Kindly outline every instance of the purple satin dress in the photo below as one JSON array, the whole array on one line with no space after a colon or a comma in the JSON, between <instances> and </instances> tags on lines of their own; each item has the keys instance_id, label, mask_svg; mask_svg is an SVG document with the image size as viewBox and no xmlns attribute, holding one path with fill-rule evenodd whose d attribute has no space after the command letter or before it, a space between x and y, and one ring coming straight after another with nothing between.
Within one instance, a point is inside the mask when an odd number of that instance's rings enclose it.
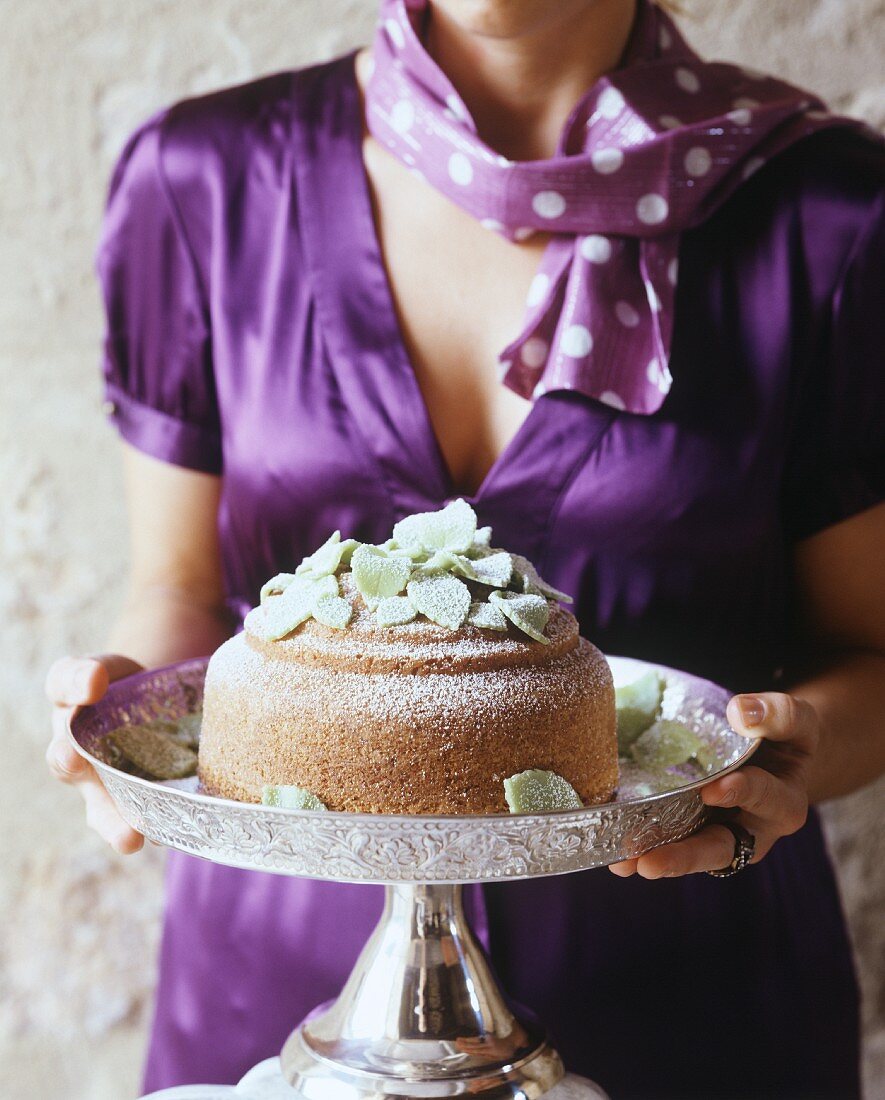
<instances>
[{"instance_id":1,"label":"purple satin dress","mask_svg":"<svg viewBox=\"0 0 885 1100\"><path fill-rule=\"evenodd\" d=\"M682 239L670 397L653 417L621 413L573 392L543 395L470 502L500 543L531 557L550 581L574 594L582 631L604 649L681 667L739 690L774 687L795 656L789 630L791 544L882 500L885 415L883 152L855 135L833 132L808 139L759 172L715 216ZM178 105L147 123L128 144L115 174L98 261L108 311L107 392L118 428L130 443L158 459L225 477L220 526L231 606L243 613L269 574L292 566L336 528L366 541L381 541L403 514L438 507L458 493L446 470L402 339L378 243L361 156L360 102L350 57ZM570 1069L599 1079L616 1100L631 1098L843 1098L859 1096L857 991L841 907L815 815L797 835L780 842L765 861L733 879L619 880L604 871L470 889L477 924L507 991L545 1019ZM168 905L145 1089L195 1082L233 1082L256 1061L276 1053L292 1026L320 1001L335 996L380 911L381 888L317 883L227 868L173 853L168 867Z\"/></svg>"}]
</instances>

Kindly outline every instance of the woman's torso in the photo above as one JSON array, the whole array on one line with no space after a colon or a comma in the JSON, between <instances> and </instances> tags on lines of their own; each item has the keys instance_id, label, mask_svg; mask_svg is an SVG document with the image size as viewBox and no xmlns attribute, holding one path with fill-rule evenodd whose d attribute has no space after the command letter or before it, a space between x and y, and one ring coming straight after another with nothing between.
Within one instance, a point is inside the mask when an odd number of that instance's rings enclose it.
<instances>
[{"instance_id":1,"label":"woman's torso","mask_svg":"<svg viewBox=\"0 0 885 1100\"><path fill-rule=\"evenodd\" d=\"M207 295L224 467L221 533L229 598L240 614L254 602L267 575L292 567L333 530L380 542L403 514L437 507L464 490L498 542L530 556L546 576L573 595L582 631L602 648L679 666L737 688L763 689L790 659L790 563L792 542L841 517L852 505L825 483L835 294L868 215L880 166L855 142L831 136L782 156L681 242L670 396L653 417L625 415L573 392L551 391L486 435L483 460L473 465L438 443L419 382L422 339L407 349L376 227L362 156L362 119L351 57L296 74L284 74L174 110L162 120L168 178ZM573 1065L642 1083L656 1078L654 1067L627 1066L633 1025L662 1062L673 1043L651 1041L652 1019L669 1008L691 1013L696 1035L712 1041L722 1030L710 1015L723 1011L732 1030L763 988L770 1015L744 1024L753 1035L756 1065L739 1080L775 1080L780 1039L769 1023L789 1011L803 1043L824 1047L823 1003L840 1006L839 1055L802 1080L851 1082L855 1020L849 957L834 886L815 822L723 891L719 882L623 883L599 874L504 887L488 894L495 960L510 987L550 1018ZM188 863L174 865L155 1045L153 1086L172 1081L200 1027L220 1028L232 1049L252 996L261 1001L253 1044L235 1054L267 1053L298 1012L335 990L377 909L364 889L345 891ZM462 345L482 371L493 372L495 353L513 334L531 265L527 262L501 292L501 315L482 328L486 298L463 335L449 272L441 316L455 359ZM262 959L240 958L238 928L261 936ZM703 978L717 967L730 992L730 1010ZM578 1018L590 1020L605 1049L585 1050ZM729 1041L696 1058L696 1067L719 1064ZM468 390L463 399L465 424L474 424L478 398ZM274 978L293 966L305 976L295 988ZM646 1007L616 992L625 975ZM432 292L435 268L432 254L421 267ZM237 976L214 980L221 957ZM521 970L528 952L544 966ZM686 989L661 997L682 976ZM433 226L420 239L434 250Z\"/></svg>"},{"instance_id":2,"label":"woman's torso","mask_svg":"<svg viewBox=\"0 0 885 1100\"><path fill-rule=\"evenodd\" d=\"M486 437L490 468L459 470L464 480L481 481L468 496L500 542L524 552L574 597L584 632L609 652L626 651L710 676L734 687L765 688L788 657L790 542L818 526L813 496L818 425L829 388L832 302L843 266L868 212L875 177L847 177L836 194L829 169L833 149L863 164L865 151L840 137L816 139L827 154L818 168L799 146L751 181L714 218L682 238L671 371L675 387L655 416L621 414L577 394L553 390ZM209 297L215 384L222 428L225 483L221 522L227 584L238 611L253 603L266 575L291 566L337 527L368 541L383 539L401 514L436 507L462 490L437 441L402 331L377 233L361 152L362 126L351 57L295 75L285 74L177 110L164 122L166 148L183 150L170 163L170 178ZM529 273L523 269L508 286L508 315L469 360L490 376L495 351L519 317L513 298ZM464 393L464 423L476 422L475 393ZM443 323L456 330L460 319L446 311ZM432 292L433 256L424 266Z\"/></svg>"}]
</instances>

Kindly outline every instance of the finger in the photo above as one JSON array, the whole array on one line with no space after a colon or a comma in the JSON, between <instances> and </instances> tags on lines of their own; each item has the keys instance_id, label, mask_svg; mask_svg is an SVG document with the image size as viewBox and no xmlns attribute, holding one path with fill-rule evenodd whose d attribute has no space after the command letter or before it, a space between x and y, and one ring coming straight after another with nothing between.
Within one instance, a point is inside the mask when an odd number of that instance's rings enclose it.
<instances>
[{"instance_id":1,"label":"finger","mask_svg":"<svg viewBox=\"0 0 885 1100\"><path fill-rule=\"evenodd\" d=\"M639 858L636 872L643 878L650 879L679 876L724 868L733 860L735 851L735 837L724 825L714 824L706 827L687 839L657 848ZM761 834L756 834L756 851L754 862L763 857L773 842L762 838Z\"/></svg>"},{"instance_id":2,"label":"finger","mask_svg":"<svg viewBox=\"0 0 885 1100\"><path fill-rule=\"evenodd\" d=\"M45 683L45 692L50 701L57 705L68 706L83 704L91 701L96 685L96 678L101 676L99 663L91 658L63 657L53 663L48 672ZM105 674L105 688L108 681Z\"/></svg>"},{"instance_id":3,"label":"finger","mask_svg":"<svg viewBox=\"0 0 885 1100\"><path fill-rule=\"evenodd\" d=\"M635 874L638 861L637 858L621 861L608 865L608 869L613 873L619 877L629 877Z\"/></svg>"},{"instance_id":4,"label":"finger","mask_svg":"<svg viewBox=\"0 0 885 1100\"><path fill-rule=\"evenodd\" d=\"M779 835L789 835L799 830L804 824L807 817L808 802L801 785L781 778L762 768L748 765L733 773L709 784L701 790L701 796L706 805L727 808L736 807L772 825Z\"/></svg>"},{"instance_id":5,"label":"finger","mask_svg":"<svg viewBox=\"0 0 885 1100\"><path fill-rule=\"evenodd\" d=\"M760 737L779 742L790 742L792 747L805 754L811 754L816 746L818 729L816 712L810 704L791 695L783 693L769 692L750 695L737 695L730 700L727 709L727 717L736 731L748 737Z\"/></svg>"},{"instance_id":6,"label":"finger","mask_svg":"<svg viewBox=\"0 0 885 1100\"><path fill-rule=\"evenodd\" d=\"M44 691L52 703L65 706L93 704L105 694L109 682L140 670L142 666L130 659L119 655L107 654L94 657L64 657L54 662L47 674Z\"/></svg>"},{"instance_id":7,"label":"finger","mask_svg":"<svg viewBox=\"0 0 885 1100\"><path fill-rule=\"evenodd\" d=\"M75 783L87 776L92 769L90 764L78 753L68 737L66 729L56 731L46 750L45 757L47 764L52 775L61 782ZM64 721L67 713L59 709L58 718Z\"/></svg>"},{"instance_id":8,"label":"finger","mask_svg":"<svg viewBox=\"0 0 885 1100\"><path fill-rule=\"evenodd\" d=\"M130 854L142 849L144 842L144 837L126 823L120 815L114 802L96 776L82 783L80 789L86 804L86 823L117 851L123 854Z\"/></svg>"}]
</instances>

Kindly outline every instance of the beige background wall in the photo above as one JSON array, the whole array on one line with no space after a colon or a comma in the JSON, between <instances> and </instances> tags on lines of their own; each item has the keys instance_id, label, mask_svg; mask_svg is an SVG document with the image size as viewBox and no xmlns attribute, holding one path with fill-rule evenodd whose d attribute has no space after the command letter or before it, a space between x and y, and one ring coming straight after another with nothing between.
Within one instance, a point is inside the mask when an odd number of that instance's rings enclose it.
<instances>
[{"instance_id":1,"label":"beige background wall","mask_svg":"<svg viewBox=\"0 0 885 1100\"><path fill-rule=\"evenodd\" d=\"M328 56L367 38L372 22L372 0L0 0L0 533L0 713L5 761L0 773L0 1092L6 1099L123 1100L134 1095L151 994L160 902L161 853L156 848L127 861L110 854L85 828L76 794L48 782L41 759L47 730L40 683L48 660L65 651L95 651L121 598L124 557L121 487L113 438L101 419L96 365L101 320L90 266L108 171L128 132L152 110L176 98ZM694 0L684 24L691 39L705 51L775 71L822 93L836 106L885 126L885 1L868 0ZM869 1100L885 1098L885 938L882 933L885 871L881 784L826 811L861 967L868 1034L866 1061Z\"/></svg>"}]
</instances>

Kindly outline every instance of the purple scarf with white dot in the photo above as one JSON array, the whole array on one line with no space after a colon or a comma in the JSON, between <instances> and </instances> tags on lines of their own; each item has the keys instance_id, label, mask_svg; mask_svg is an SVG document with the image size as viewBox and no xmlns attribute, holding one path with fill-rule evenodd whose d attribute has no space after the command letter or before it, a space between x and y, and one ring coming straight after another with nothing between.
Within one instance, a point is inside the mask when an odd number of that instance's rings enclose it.
<instances>
[{"instance_id":1,"label":"purple scarf with white dot","mask_svg":"<svg viewBox=\"0 0 885 1100\"><path fill-rule=\"evenodd\" d=\"M484 144L462 99L422 45L420 31L428 0L383 0L373 51L374 68L367 87L367 120L372 135L410 168L489 229L517 242L540 230L552 234L529 293L522 332L500 355L502 382L528 399L552 390L576 390L617 409L645 415L658 411L673 383L669 364L680 233L703 221L768 160L797 141L825 127L863 125L828 113L821 101L780 80L730 64L704 62L690 49L671 20L649 0L639 0L636 20L621 68L601 78L577 103L565 125L554 157L544 161L511 162Z\"/></svg>"}]
</instances>

